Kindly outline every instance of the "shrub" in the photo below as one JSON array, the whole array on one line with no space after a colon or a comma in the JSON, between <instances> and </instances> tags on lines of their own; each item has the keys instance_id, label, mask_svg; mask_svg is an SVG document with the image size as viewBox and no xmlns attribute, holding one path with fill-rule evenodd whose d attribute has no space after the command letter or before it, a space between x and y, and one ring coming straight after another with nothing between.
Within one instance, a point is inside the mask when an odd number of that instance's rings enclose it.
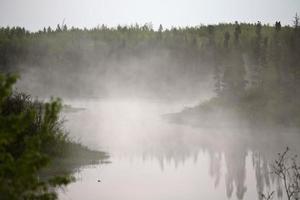
<instances>
[{"instance_id":1,"label":"shrub","mask_svg":"<svg viewBox=\"0 0 300 200\"><path fill-rule=\"evenodd\" d=\"M62 145L67 138L61 127L61 122L59 118L59 114L61 109L61 103L59 99L53 99L47 103L42 103L37 101L33 101L30 96L22 93L14 93L12 88L17 79L16 76L9 75L5 76L0 74L0 193L1 199L15 200L16 199L56 199L57 195L53 189L54 187L66 185L73 179L68 176L56 176L43 181L39 176L39 171L48 165L53 157L62 153Z\"/></svg>"}]
</instances>

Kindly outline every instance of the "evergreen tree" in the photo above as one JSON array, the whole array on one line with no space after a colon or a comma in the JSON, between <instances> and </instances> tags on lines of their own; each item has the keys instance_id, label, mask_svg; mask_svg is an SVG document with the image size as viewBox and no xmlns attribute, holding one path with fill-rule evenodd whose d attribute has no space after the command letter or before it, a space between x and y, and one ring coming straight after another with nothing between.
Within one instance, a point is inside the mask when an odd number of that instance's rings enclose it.
<instances>
[{"instance_id":1,"label":"evergreen tree","mask_svg":"<svg viewBox=\"0 0 300 200\"><path fill-rule=\"evenodd\" d=\"M278 33L281 29L281 22L279 21L277 22L276 20L275 27L275 29Z\"/></svg>"},{"instance_id":2,"label":"evergreen tree","mask_svg":"<svg viewBox=\"0 0 300 200\"><path fill-rule=\"evenodd\" d=\"M51 27L49 26L47 29L47 33L51 33L52 31Z\"/></svg>"},{"instance_id":3,"label":"evergreen tree","mask_svg":"<svg viewBox=\"0 0 300 200\"><path fill-rule=\"evenodd\" d=\"M241 28L237 21L236 20L235 24L234 39L235 45L238 46L240 42L239 40L241 39L239 39L241 32Z\"/></svg>"},{"instance_id":4,"label":"evergreen tree","mask_svg":"<svg viewBox=\"0 0 300 200\"><path fill-rule=\"evenodd\" d=\"M251 71L251 85L256 88L260 86L262 81L261 80L261 50L262 36L261 29L262 31L262 26L260 21L258 21L255 27L255 32L256 34L254 40L254 45L252 55L253 55L252 60L253 58L253 63Z\"/></svg>"},{"instance_id":5,"label":"evergreen tree","mask_svg":"<svg viewBox=\"0 0 300 200\"><path fill-rule=\"evenodd\" d=\"M236 21L234 34L235 38L235 46L231 51L227 51L227 52L226 56L229 61L228 60L226 67L225 65L225 69L222 82L223 87L225 96L230 99L239 99L242 95L244 92L246 84L245 77L246 74L244 66L243 58L240 45L240 40L241 28L240 26Z\"/></svg>"},{"instance_id":6,"label":"evergreen tree","mask_svg":"<svg viewBox=\"0 0 300 200\"><path fill-rule=\"evenodd\" d=\"M56 32L61 32L61 28L59 24L57 24Z\"/></svg>"},{"instance_id":7,"label":"evergreen tree","mask_svg":"<svg viewBox=\"0 0 300 200\"><path fill-rule=\"evenodd\" d=\"M162 24L160 24L158 30L158 37L160 41L162 38L163 28Z\"/></svg>"},{"instance_id":8,"label":"evergreen tree","mask_svg":"<svg viewBox=\"0 0 300 200\"><path fill-rule=\"evenodd\" d=\"M294 22L293 20L295 30L298 30L300 24L299 23L299 17L297 13L296 13L294 18Z\"/></svg>"},{"instance_id":9,"label":"evergreen tree","mask_svg":"<svg viewBox=\"0 0 300 200\"><path fill-rule=\"evenodd\" d=\"M229 46L230 34L227 30L224 35L224 48L227 49L228 49Z\"/></svg>"},{"instance_id":10,"label":"evergreen tree","mask_svg":"<svg viewBox=\"0 0 300 200\"><path fill-rule=\"evenodd\" d=\"M65 25L67 24L63 25L63 31L67 31L68 29L67 25Z\"/></svg>"}]
</instances>

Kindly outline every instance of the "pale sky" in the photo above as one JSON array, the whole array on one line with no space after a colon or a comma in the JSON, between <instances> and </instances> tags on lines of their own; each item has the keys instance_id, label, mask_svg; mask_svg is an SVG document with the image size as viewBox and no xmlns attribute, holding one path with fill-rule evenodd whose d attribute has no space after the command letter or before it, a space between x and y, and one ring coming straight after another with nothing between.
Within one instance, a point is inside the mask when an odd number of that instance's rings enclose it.
<instances>
[{"instance_id":1,"label":"pale sky","mask_svg":"<svg viewBox=\"0 0 300 200\"><path fill-rule=\"evenodd\" d=\"M65 23L69 26L92 28L98 25L105 24L109 26L128 25L136 23L141 24L152 22L155 28L162 23L164 27L179 26L193 26L201 24L215 24L221 22L232 22L236 21L245 22L255 22L259 21L272 24L276 21L280 20L284 24L292 24L293 17L296 12L300 13L300 0L0 0L0 26L21 26L33 31L41 29L45 26L56 27L57 23L61 24L65 19Z\"/></svg>"}]
</instances>

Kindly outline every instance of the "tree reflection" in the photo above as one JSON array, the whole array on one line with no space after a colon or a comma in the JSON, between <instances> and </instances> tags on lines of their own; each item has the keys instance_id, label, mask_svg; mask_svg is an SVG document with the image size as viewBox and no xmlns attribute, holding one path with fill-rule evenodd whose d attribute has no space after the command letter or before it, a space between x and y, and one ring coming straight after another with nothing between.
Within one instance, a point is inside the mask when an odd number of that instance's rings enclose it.
<instances>
[{"instance_id":1,"label":"tree reflection","mask_svg":"<svg viewBox=\"0 0 300 200\"><path fill-rule=\"evenodd\" d=\"M285 135L277 134L270 135L269 133L260 134L248 132L239 133L235 133L223 131L222 133L212 132L203 132L199 133L195 132L191 133L184 133L185 137L173 137L170 140L170 135L166 136L168 139L162 137L160 142L153 144L150 149L143 146L144 153L144 157L151 157L156 159L159 163L162 170L173 162L176 169L179 165L183 165L187 159L192 158L195 163L199 162L198 157L199 152L204 152L209 158L209 167L208 172L210 176L214 181L214 186L217 187L222 179L221 169L223 164L225 169L224 179L225 183L225 193L227 198L231 198L235 193L236 198L242 200L247 192L246 179L247 170L246 165L247 156L251 156L253 169L255 175L257 195L258 199L262 199L261 194L266 191L275 190L278 198L282 198L283 194L280 182L277 177L270 173L270 163L274 161L277 152L279 152L288 144L292 146L296 152L300 152L300 148L297 147L297 143L292 144L285 138L294 138L295 142L300 136L293 134L287 137Z\"/></svg>"}]
</instances>

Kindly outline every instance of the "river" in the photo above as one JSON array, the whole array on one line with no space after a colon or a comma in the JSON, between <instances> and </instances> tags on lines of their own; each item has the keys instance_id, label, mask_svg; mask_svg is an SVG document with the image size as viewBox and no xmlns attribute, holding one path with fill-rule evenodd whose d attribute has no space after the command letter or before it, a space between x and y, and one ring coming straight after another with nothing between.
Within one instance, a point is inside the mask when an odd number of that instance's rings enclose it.
<instances>
[{"instance_id":1,"label":"river","mask_svg":"<svg viewBox=\"0 0 300 200\"><path fill-rule=\"evenodd\" d=\"M108 200L141 200L162 200L231 199L243 199L248 200L258 199L260 193L266 193L274 190L276 198L281 196L282 190L278 184L278 179L272 172L271 165L279 152L283 152L288 145L290 149L290 153L300 154L300 135L295 131L289 130L267 129L263 131L255 131L248 128L224 128L220 129L195 127L169 123L161 118L162 114L180 111L188 103L178 103L133 99L124 99L120 100L104 100L74 101L70 102L73 106L86 108L79 112L65 114L66 123L70 136L91 148L109 152L111 164L102 164L84 167L74 174L77 180L59 192L59 198L65 200L97 200L101 199Z\"/></svg>"}]
</instances>

